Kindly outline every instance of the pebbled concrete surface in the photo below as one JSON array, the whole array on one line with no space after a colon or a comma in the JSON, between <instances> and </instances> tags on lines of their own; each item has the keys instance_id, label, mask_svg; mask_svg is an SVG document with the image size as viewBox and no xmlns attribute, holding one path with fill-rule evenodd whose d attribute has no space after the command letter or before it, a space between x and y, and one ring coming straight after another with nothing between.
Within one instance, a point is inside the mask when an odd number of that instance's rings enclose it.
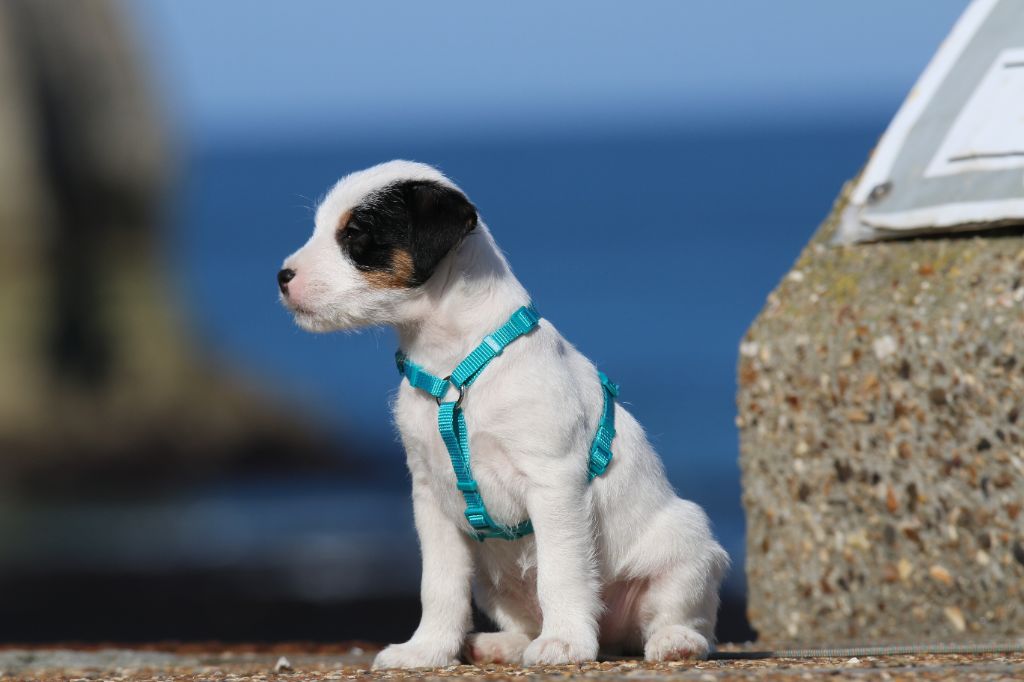
<instances>
[{"instance_id":1,"label":"pebbled concrete surface","mask_svg":"<svg viewBox=\"0 0 1024 682\"><path fill-rule=\"evenodd\" d=\"M846 195L772 294L740 346L738 404L744 503L747 519L747 568L750 620L762 640L803 642L908 639L922 641L1014 636L1024 629L1024 232L1019 228L984 237L915 240L837 247L828 246Z\"/></svg>"},{"instance_id":2,"label":"pebbled concrete surface","mask_svg":"<svg viewBox=\"0 0 1024 682\"><path fill-rule=\"evenodd\" d=\"M393 680L469 678L491 680L557 680L573 677L614 680L692 680L704 682L739 679L781 682L827 678L837 680L993 680L1024 679L1024 654L934 655L850 658L740 660L649 664L631 659L578 665L525 668L506 666L456 666L437 670L369 672L373 650L343 646L310 648L287 646L252 649L239 648L203 651L191 647L169 646L159 649L11 649L0 652L0 680L114 680L120 682L151 682L331 680ZM275 673L284 655L289 666Z\"/></svg>"}]
</instances>

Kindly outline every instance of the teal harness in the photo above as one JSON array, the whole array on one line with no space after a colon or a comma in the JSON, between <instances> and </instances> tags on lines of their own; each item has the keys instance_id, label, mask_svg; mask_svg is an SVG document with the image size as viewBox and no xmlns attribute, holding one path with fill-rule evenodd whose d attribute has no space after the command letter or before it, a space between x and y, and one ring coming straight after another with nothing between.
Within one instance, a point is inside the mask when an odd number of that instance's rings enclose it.
<instances>
[{"instance_id":1,"label":"teal harness","mask_svg":"<svg viewBox=\"0 0 1024 682\"><path fill-rule=\"evenodd\" d=\"M472 535L480 541L490 538L516 540L533 532L531 521L527 520L513 527L497 524L488 513L471 470L468 434L465 420L461 406L467 387L477 379L487 365L514 341L532 331L539 324L540 316L532 304L518 309L504 325L484 338L480 345L458 364L449 376L442 378L434 376L409 359L400 350L395 354L399 373L409 381L410 385L433 396L438 404L438 427L449 454L456 478L456 485L466 501L465 516L473 530ZM603 392L603 406L598 428L590 448L588 470L589 480L604 473L612 458L611 445L615 435L614 419L615 399L620 388L599 371ZM455 401L443 400L453 386L459 393Z\"/></svg>"}]
</instances>

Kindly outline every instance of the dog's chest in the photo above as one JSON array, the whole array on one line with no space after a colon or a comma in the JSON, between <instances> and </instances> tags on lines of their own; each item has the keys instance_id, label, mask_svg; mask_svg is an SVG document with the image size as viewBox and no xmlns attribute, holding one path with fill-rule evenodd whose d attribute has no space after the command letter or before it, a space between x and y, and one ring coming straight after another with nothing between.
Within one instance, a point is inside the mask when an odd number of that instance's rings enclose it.
<instances>
[{"instance_id":1,"label":"dog's chest","mask_svg":"<svg viewBox=\"0 0 1024 682\"><path fill-rule=\"evenodd\" d=\"M458 489L450 455L439 432L438 423L438 405L434 400L415 393L403 384L395 405L395 421L401 435L414 485L429 485L444 513L466 530L470 530L464 515L465 501ZM488 510L496 520L514 525L526 518L521 491L523 480L500 441L488 426L488 412L467 406L465 416L469 435L470 449L469 455L472 474L479 486Z\"/></svg>"}]
</instances>

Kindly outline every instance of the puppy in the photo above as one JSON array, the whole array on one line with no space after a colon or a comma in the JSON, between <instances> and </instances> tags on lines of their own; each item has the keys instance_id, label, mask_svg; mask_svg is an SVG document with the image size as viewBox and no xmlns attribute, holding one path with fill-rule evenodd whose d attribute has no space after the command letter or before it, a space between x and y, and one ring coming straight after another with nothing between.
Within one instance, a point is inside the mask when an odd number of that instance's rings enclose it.
<instances>
[{"instance_id":1,"label":"puppy","mask_svg":"<svg viewBox=\"0 0 1024 682\"><path fill-rule=\"evenodd\" d=\"M651 661L706 657L713 639L719 588L729 557L713 538L703 509L676 496L639 423L616 403L613 459L604 474L588 481L588 455L602 411L604 391L596 368L544 318L536 327L507 346L462 395L474 476L492 519L512 527L529 518L535 532L513 541L494 537L479 542L468 522L449 453L438 430L439 400L403 381L393 408L412 479L413 511L422 554L422 620L409 641L386 647L375 659L374 668L440 667L457 663L461 652L472 662L557 664L595 660L600 645L617 652L641 651ZM396 328L402 353L435 377L444 377L529 299L470 202L454 183L429 165L394 160L341 178L317 209L313 237L285 261L277 276L282 300L300 326L315 333L386 324ZM467 634L471 624L471 582L475 571L478 604L500 629L495 633Z\"/></svg>"}]
</instances>

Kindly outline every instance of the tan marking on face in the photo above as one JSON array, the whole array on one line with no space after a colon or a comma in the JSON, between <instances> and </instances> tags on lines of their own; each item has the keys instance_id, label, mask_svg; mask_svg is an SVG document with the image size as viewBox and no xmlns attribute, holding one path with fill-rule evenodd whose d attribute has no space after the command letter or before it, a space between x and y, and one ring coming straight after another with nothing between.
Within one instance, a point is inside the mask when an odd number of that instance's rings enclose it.
<instances>
[{"instance_id":1,"label":"tan marking on face","mask_svg":"<svg viewBox=\"0 0 1024 682\"><path fill-rule=\"evenodd\" d=\"M342 232L350 220L352 215L352 211L350 210L342 214L337 223L337 227L336 228L337 232Z\"/></svg>"},{"instance_id":2,"label":"tan marking on face","mask_svg":"<svg viewBox=\"0 0 1024 682\"><path fill-rule=\"evenodd\" d=\"M409 252L396 248L392 253L389 271L375 271L362 273L371 285L382 288L406 288L410 286L414 273L414 266L412 257Z\"/></svg>"}]
</instances>

